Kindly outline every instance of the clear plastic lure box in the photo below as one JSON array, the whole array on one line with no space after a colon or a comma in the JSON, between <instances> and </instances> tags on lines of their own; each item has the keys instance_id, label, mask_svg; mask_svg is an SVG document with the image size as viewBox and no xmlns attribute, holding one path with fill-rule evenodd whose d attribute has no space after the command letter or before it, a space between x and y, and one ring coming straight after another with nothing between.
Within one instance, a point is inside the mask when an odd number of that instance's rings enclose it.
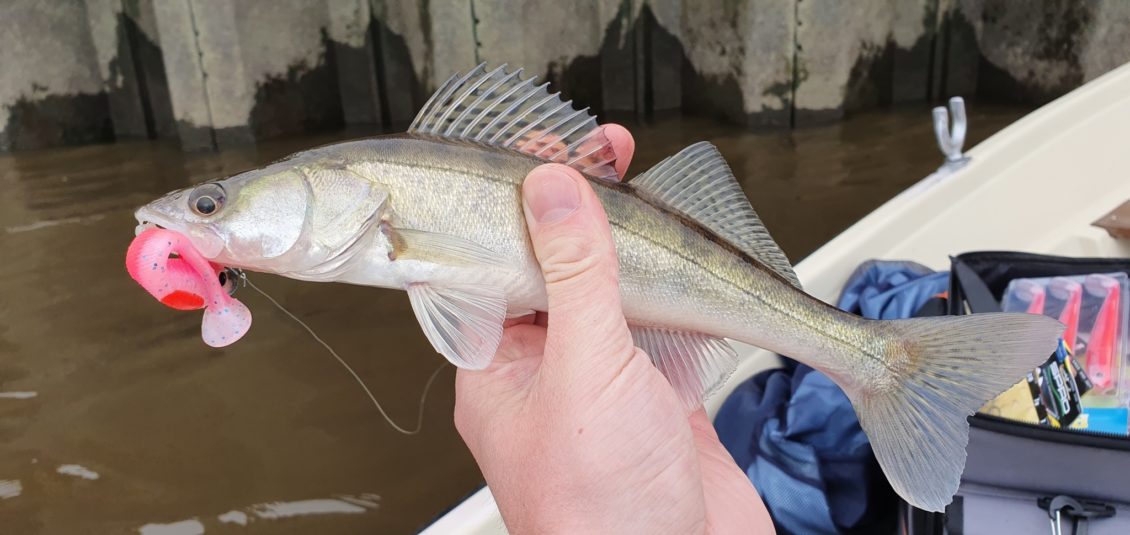
<instances>
[{"instance_id":1,"label":"clear plastic lure box","mask_svg":"<svg viewBox=\"0 0 1130 535\"><path fill-rule=\"evenodd\" d=\"M1127 339L1128 327L1130 320L1130 280L1124 272L1058 277L1015 279L1010 282L1003 296L1002 309L1008 312L1025 312L1046 315L1060 320L1066 327L1063 337L1065 344L1085 371L1092 387L1082 397L1083 407L1125 407L1130 398L1130 343Z\"/></svg>"}]
</instances>

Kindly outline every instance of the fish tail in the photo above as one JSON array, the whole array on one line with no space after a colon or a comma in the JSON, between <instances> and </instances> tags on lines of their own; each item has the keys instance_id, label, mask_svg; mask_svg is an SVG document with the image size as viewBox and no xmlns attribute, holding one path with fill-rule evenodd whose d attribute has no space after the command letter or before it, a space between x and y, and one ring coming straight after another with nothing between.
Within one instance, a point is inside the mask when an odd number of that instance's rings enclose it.
<instances>
[{"instance_id":1,"label":"fish tail","mask_svg":"<svg viewBox=\"0 0 1130 535\"><path fill-rule=\"evenodd\" d=\"M956 493L965 464L969 427L967 419L988 401L1013 385L1049 357L1063 331L1063 325L1051 318L1038 315L1002 313L873 322L883 357L884 376L846 389L883 471L897 493L913 506L929 511L942 511ZM855 363L867 355L856 355Z\"/></svg>"}]
</instances>

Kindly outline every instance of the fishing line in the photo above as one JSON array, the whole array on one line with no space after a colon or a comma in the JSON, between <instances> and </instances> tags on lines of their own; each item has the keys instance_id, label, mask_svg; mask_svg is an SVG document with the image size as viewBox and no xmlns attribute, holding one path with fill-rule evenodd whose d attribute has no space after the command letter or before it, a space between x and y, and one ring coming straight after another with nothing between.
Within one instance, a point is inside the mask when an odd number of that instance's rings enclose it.
<instances>
[{"instance_id":1,"label":"fishing line","mask_svg":"<svg viewBox=\"0 0 1130 535\"><path fill-rule=\"evenodd\" d=\"M387 423L398 432L405 435L416 435L422 430L424 411L427 396L435 380L448 363L444 362L431 374L425 385L419 403L416 427L411 430L406 429L397 424L388 414L362 379L348 363L326 342L318 335L304 322L284 307L276 300L249 280L245 275L241 274L240 278L242 283L252 288L268 300L277 308L300 325L311 337L321 345L344 367L360 386Z\"/></svg>"}]
</instances>

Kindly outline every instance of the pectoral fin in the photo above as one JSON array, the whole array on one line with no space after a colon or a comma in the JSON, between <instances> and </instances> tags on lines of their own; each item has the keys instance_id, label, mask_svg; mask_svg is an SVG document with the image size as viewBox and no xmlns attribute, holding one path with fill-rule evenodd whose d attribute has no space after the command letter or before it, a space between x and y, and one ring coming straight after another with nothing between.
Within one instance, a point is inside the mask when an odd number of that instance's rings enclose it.
<instances>
[{"instance_id":1,"label":"pectoral fin","mask_svg":"<svg viewBox=\"0 0 1130 535\"><path fill-rule=\"evenodd\" d=\"M506 317L507 304L502 291L490 288L465 286L461 287L441 287L423 283L412 283L406 288L414 312L426 336L436 350L457 367L475 370L483 369L490 364L501 340L503 323Z\"/></svg>"},{"instance_id":2,"label":"pectoral fin","mask_svg":"<svg viewBox=\"0 0 1130 535\"><path fill-rule=\"evenodd\" d=\"M649 355L654 365L664 374L686 406L691 409L699 408L705 399L724 383L736 368L738 361L736 353L725 339L699 333L679 331L656 327L629 325L635 345Z\"/></svg>"}]
</instances>

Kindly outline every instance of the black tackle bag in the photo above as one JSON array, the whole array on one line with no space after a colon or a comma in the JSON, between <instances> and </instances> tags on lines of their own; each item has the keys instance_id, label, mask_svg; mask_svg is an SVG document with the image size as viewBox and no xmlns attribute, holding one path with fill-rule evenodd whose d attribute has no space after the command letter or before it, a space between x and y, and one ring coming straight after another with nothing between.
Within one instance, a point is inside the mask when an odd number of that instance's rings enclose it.
<instances>
[{"instance_id":1,"label":"black tackle bag","mask_svg":"<svg viewBox=\"0 0 1130 535\"><path fill-rule=\"evenodd\" d=\"M909 535L1054 534L1130 535L1130 437L1125 435L1056 428L978 413L970 418L971 429L967 460L958 493L944 514L924 512L902 503L900 531ZM953 257L949 297L943 309L950 315L999 311L1006 288L1012 279L1067 276L1119 272L1130 273L1130 259L1104 258L1069 258L1013 252L975 252Z\"/></svg>"}]
</instances>

